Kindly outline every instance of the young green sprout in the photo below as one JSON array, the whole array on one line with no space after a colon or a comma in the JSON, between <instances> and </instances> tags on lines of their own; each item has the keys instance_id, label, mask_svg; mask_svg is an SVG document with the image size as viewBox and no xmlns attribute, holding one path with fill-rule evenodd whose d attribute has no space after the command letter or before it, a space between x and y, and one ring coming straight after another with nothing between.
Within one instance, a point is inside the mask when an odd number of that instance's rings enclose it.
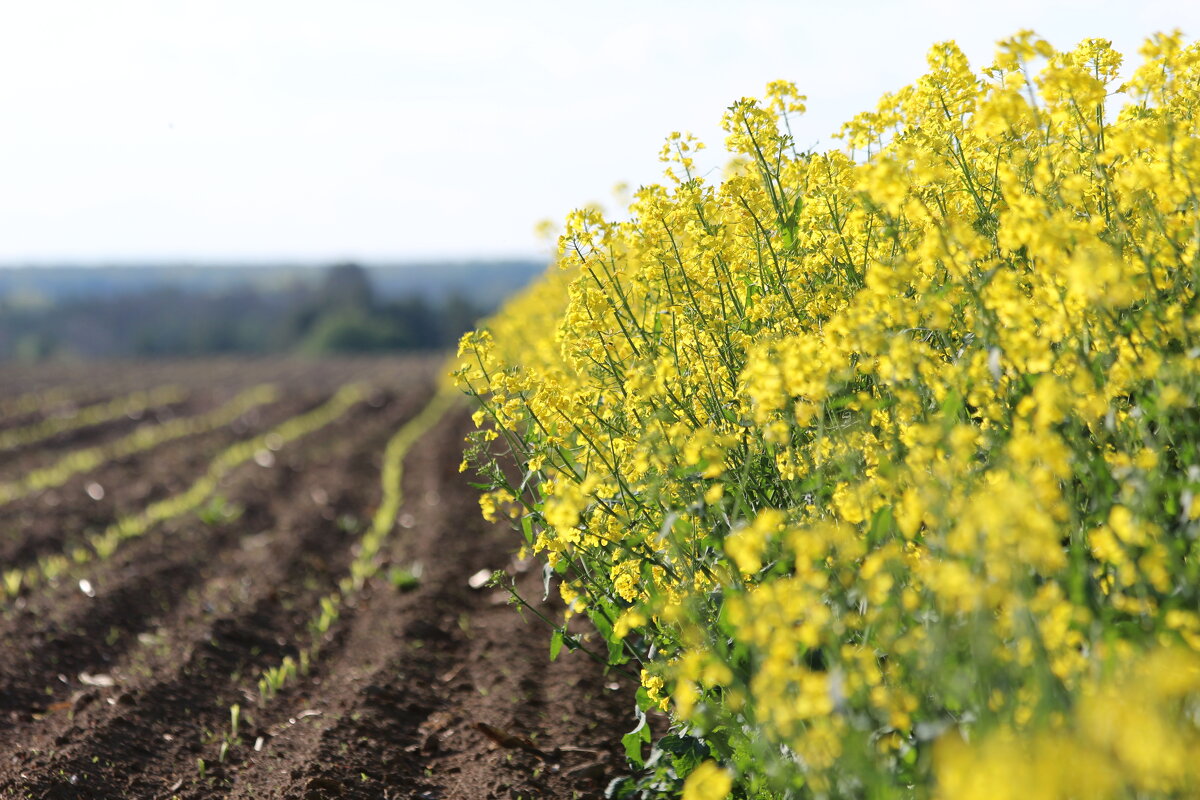
<instances>
[{"instance_id":1,"label":"young green sprout","mask_svg":"<svg viewBox=\"0 0 1200 800\"><path fill-rule=\"evenodd\" d=\"M20 590L23 578L23 571L19 569L13 569L5 572L3 577L4 589L7 596L15 596Z\"/></svg>"}]
</instances>

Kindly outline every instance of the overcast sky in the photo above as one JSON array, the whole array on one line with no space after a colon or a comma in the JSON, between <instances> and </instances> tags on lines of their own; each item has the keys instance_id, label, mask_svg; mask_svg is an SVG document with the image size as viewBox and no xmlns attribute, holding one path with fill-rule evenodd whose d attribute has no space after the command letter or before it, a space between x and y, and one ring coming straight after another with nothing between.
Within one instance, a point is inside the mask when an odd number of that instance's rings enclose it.
<instances>
[{"instance_id":1,"label":"overcast sky","mask_svg":"<svg viewBox=\"0 0 1200 800\"><path fill-rule=\"evenodd\" d=\"M1190 36L1200 34L1200 3L1186 0L1058 2L1017 0L973 5L960 0L776 2L532 2L224 0L78 0L2 0L0 18L0 263L137 260L388 260L538 255L534 225L588 202L610 202L612 185L656 182L660 142L672 130L692 130L717 150L723 108L778 78L792 79L809 97L809 112L794 128L802 144L824 143L844 119L921 74L929 44L953 37L978 67L990 60L994 41L1030 26L1063 49L1090 35L1109 38L1136 63L1136 49L1147 33L1179 27Z\"/></svg>"}]
</instances>

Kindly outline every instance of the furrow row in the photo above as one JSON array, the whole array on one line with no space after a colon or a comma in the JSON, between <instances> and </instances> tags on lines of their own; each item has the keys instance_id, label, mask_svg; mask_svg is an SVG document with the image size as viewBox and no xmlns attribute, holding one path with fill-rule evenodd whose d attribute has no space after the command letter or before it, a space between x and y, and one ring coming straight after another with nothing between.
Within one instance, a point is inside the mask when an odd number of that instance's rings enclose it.
<instances>
[{"instance_id":1,"label":"furrow row","mask_svg":"<svg viewBox=\"0 0 1200 800\"><path fill-rule=\"evenodd\" d=\"M575 657L546 665L549 631L530 626L508 607L503 594L469 586L468 576L509 564L510 533L504 527L484 524L467 483L454 471L467 414L450 412L423 438L403 476L402 535L389 539L386 559L395 565L422 566L419 582L399 586L380 580L370 582L339 619L311 669L266 706L251 707L255 723L225 765L205 781L184 775L179 797L287 798L478 797L595 795L622 763L611 747L611 730L632 706L632 687L615 685L596 697L588 687L603 686L595 665ZM499 749L483 730L541 743L545 753ZM525 572L524 590L541 589L537 577Z\"/></svg>"},{"instance_id":2,"label":"furrow row","mask_svg":"<svg viewBox=\"0 0 1200 800\"><path fill-rule=\"evenodd\" d=\"M316 409L288 420L266 433L234 444L217 456L209 466L207 471L186 490L153 503L139 513L119 519L101 531L86 536L82 544L68 553L60 553L43 557L32 567L12 569L4 573L0 595L9 597L65 573L72 568L111 556L121 543L140 536L155 525L195 510L215 494L222 478L239 465L249 461L262 452L267 452L321 428L345 413L347 409L362 399L365 391L361 385L351 385L340 390L330 401Z\"/></svg>"},{"instance_id":3,"label":"furrow row","mask_svg":"<svg viewBox=\"0 0 1200 800\"><path fill-rule=\"evenodd\" d=\"M195 569L195 561L169 546L168 538L185 536L183 544L201 548L207 568L192 583L173 592L176 607L163 613L159 624L143 631L108 670L117 687L105 693L113 703L95 702L86 690L79 690L71 701L72 708L54 715L53 738L42 735L23 757L29 760L20 785L32 796L48 796L71 785L71 776L89 791L112 795L158 796L166 788L160 776L196 768L196 759L207 755L208 736L241 696L241 679L296 651L293 642L300 640L316 606L351 565L354 522L350 515L376 505L376 482L367 478L379 461L369 455L399 418L411 414L411 397L376 408L363 403L297 451L280 450L275 467L243 473L238 487L230 487L234 505L246 504L244 516L212 527L192 521L170 536L147 537L129 565L142 564L141 583L162 589ZM96 756L113 764L150 757L155 766L142 776L131 771L120 786L95 784ZM85 734L67 716L71 711L88 720ZM127 594L138 581L137 572L123 586ZM151 538L167 546L151 553Z\"/></svg>"},{"instance_id":4,"label":"furrow row","mask_svg":"<svg viewBox=\"0 0 1200 800\"><path fill-rule=\"evenodd\" d=\"M145 391L140 391L114 399L85 406L65 415L48 417L33 423L0 431L0 451L10 450L35 444L64 433L101 424L126 417L135 418L149 409L181 403L190 395L182 386L168 385Z\"/></svg>"},{"instance_id":5,"label":"furrow row","mask_svg":"<svg viewBox=\"0 0 1200 800\"><path fill-rule=\"evenodd\" d=\"M6 504L39 490L59 486L75 475L93 470L107 462L148 450L169 441L220 427L235 419L249 409L273 401L279 392L273 385L264 384L243 392L222 406L210 412L192 417L174 419L166 423L143 425L131 433L115 441L69 453L50 466L32 471L20 479L0 484L0 505Z\"/></svg>"},{"instance_id":6,"label":"furrow row","mask_svg":"<svg viewBox=\"0 0 1200 800\"><path fill-rule=\"evenodd\" d=\"M59 486L27 495L0 508L0 531L10 531L10 535L0 536L0 562L6 570L29 567L40 557L74 551L92 531L101 530L120 518L137 513L157 501L186 490L195 479L204 473L219 453L240 440L263 433L290 418L314 408L329 397L327 393L290 392L273 403L252 408L222 427L171 440L154 448L108 462L92 471L77 474Z\"/></svg>"}]
</instances>

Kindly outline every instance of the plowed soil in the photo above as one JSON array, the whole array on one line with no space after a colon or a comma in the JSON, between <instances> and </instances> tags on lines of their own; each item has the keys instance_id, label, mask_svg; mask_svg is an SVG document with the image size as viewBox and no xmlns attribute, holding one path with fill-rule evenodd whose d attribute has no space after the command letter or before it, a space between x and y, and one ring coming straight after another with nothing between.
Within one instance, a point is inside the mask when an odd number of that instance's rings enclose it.
<instances>
[{"instance_id":1,"label":"plowed soil","mask_svg":"<svg viewBox=\"0 0 1200 800\"><path fill-rule=\"evenodd\" d=\"M402 506L383 551L383 569L347 600L330 630L318 635L308 627L322 600L348 572L359 536L382 499L380 467L387 439L432 398L436 360L275 365L274 377L288 384L284 399L225 429L171 443L72 480L68 485L0 507L0 567L23 566L78 539L85 532L187 487L220 449L323 402L340 382L366 378L377 389L333 423L234 470L222 484L216 512L178 516L123 544L115 553L5 602L0 625L0 798L471 798L600 797L608 782L626 771L619 736L633 726L631 680L569 652L549 662L547 628L518 614L499 590L470 587L468 579L481 570L505 569L517 577L527 598L543 595L539 571L512 560L518 537L505 525L489 525L479 516L477 493L457 470L470 417L465 406L452 407L415 445L404 462ZM317 635L322 648L310 668L267 701L256 686L261 671L297 654ZM235 364L220 379L236 389L262 380L263 368L240 370ZM102 501L85 491L91 482L106 487ZM230 707L240 707L237 737L232 736ZM142 389L133 370L120 390ZM45 383L28 376L27 384L40 392ZM418 580L390 580L402 571Z\"/></svg>"}]
</instances>

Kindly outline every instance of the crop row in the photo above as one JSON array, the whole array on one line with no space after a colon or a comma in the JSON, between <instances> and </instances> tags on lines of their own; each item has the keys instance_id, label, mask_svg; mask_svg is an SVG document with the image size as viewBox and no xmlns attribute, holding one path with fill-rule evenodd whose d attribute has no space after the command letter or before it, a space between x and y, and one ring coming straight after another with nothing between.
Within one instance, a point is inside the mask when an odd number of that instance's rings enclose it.
<instances>
[{"instance_id":1,"label":"crop row","mask_svg":"<svg viewBox=\"0 0 1200 800\"><path fill-rule=\"evenodd\" d=\"M73 451L49 466L33 470L18 480L0 484L0 506L39 491L60 486L76 475L94 470L106 463L145 451L174 440L210 431L225 426L251 409L272 402L279 394L274 385L262 384L241 393L222 406L207 413L189 417L178 418L162 423L150 423L140 426L131 433L114 441Z\"/></svg>"},{"instance_id":2,"label":"crop row","mask_svg":"<svg viewBox=\"0 0 1200 800\"><path fill-rule=\"evenodd\" d=\"M26 446L33 444L56 435L107 422L127 416L135 418L150 409L180 403L188 397L188 392L179 386L168 385L85 406L68 415L54 416L23 426L0 431L0 451Z\"/></svg>"},{"instance_id":3,"label":"crop row","mask_svg":"<svg viewBox=\"0 0 1200 800\"><path fill-rule=\"evenodd\" d=\"M264 703L293 678L307 673L310 665L320 653L323 637L339 617L342 609L379 570L379 553L394 529L403 498L402 487L404 460L415 443L444 416L447 410L457 398L453 393L440 392L411 420L403 425L387 442L380 477L382 499L371 521L354 548L355 556L346 575L340 579L336 589L320 599L318 608L308 625L310 641L300 648L297 658L286 657L275 667L264 670L256 686ZM420 575L408 575L409 579L416 580Z\"/></svg>"},{"instance_id":4,"label":"crop row","mask_svg":"<svg viewBox=\"0 0 1200 800\"><path fill-rule=\"evenodd\" d=\"M395 528L399 510L404 500L402 489L404 460L416 442L439 421L456 398L454 393L444 391L435 395L416 416L404 424L390 437L385 448L380 476L381 500L369 524L352 547L354 555L346 574L339 579L335 590L319 598L316 609L307 623L307 641L295 644L297 655L286 656L276 664L262 670L257 681L259 707L265 707L287 685L307 674L319 657L326 642L326 635L368 580L377 574L380 567L379 553ZM254 718L244 711L241 703L233 703L229 709L229 730L219 737L216 763L224 763L234 748L241 744L241 731L245 725L253 726ZM410 571L395 567L392 582L399 586L419 580L420 566L414 565ZM260 739L254 743L256 750L263 745ZM200 768L204 770L205 760L199 759Z\"/></svg>"},{"instance_id":5,"label":"crop row","mask_svg":"<svg viewBox=\"0 0 1200 800\"><path fill-rule=\"evenodd\" d=\"M30 414L71 401L72 393L65 388L56 387L40 392L28 392L12 397L0 398L0 419L7 417L16 417Z\"/></svg>"},{"instance_id":6,"label":"crop row","mask_svg":"<svg viewBox=\"0 0 1200 800\"><path fill-rule=\"evenodd\" d=\"M199 509L215 495L222 480L234 470L264 451L274 450L320 429L338 419L365 396L364 386L353 384L341 389L327 402L315 409L291 418L264 433L233 444L215 457L206 470L188 489L153 503L139 512L118 519L101 531L89 534L81 544L66 552L46 556L30 567L10 569L4 573L0 597L11 598L18 593L55 579L71 570L96 560L109 558L121 543L142 535L156 525ZM274 391L264 392L261 387L241 396L242 411L229 417L229 412L239 401L234 401L226 410L227 422L244 412L247 403L255 406L265 396L273 396Z\"/></svg>"}]
</instances>

